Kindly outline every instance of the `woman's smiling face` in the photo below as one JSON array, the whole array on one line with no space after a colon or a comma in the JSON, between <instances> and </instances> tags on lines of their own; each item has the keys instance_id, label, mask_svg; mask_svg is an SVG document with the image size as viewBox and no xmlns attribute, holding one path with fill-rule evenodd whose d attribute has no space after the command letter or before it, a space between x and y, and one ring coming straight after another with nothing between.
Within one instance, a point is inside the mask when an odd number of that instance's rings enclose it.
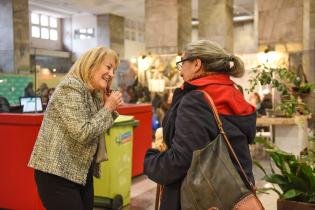
<instances>
[{"instance_id":1,"label":"woman's smiling face","mask_svg":"<svg viewBox=\"0 0 315 210\"><path fill-rule=\"evenodd\" d=\"M109 86L110 86L112 80L114 76L114 71L116 67L116 65L115 58L112 56L106 55L102 63L98 66L96 68L94 72L92 73L91 78L91 84L94 89L99 90L104 90Z\"/></svg>"}]
</instances>

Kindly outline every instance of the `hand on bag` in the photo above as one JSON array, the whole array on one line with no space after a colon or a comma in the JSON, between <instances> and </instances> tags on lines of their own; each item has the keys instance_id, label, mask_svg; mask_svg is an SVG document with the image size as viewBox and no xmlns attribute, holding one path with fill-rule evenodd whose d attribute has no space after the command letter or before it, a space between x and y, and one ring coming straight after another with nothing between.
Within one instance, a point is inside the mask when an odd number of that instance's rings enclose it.
<instances>
[{"instance_id":1,"label":"hand on bag","mask_svg":"<svg viewBox=\"0 0 315 210\"><path fill-rule=\"evenodd\" d=\"M119 91L112 91L108 96L105 92L103 96L104 98L104 103L105 101L104 106L105 108L111 111L115 111L117 108L119 106L123 104L123 100L122 95Z\"/></svg>"},{"instance_id":2,"label":"hand on bag","mask_svg":"<svg viewBox=\"0 0 315 210\"><path fill-rule=\"evenodd\" d=\"M156 130L155 137L155 148L159 150L160 152L164 152L165 151L168 149L167 146L164 141L163 136L163 128L159 128Z\"/></svg>"}]
</instances>

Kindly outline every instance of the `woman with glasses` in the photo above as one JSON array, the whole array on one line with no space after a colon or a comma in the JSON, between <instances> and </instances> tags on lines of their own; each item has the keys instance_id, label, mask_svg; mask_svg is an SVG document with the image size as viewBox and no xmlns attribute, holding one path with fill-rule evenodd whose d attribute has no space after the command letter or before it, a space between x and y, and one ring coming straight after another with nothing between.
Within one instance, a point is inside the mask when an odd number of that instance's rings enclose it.
<instances>
[{"instance_id":1,"label":"woman with glasses","mask_svg":"<svg viewBox=\"0 0 315 210\"><path fill-rule=\"evenodd\" d=\"M213 139L218 135L218 130L215 119L203 93L195 90L205 90L212 98L223 122L223 126L242 165L251 181L254 181L252 170L252 162L248 145L253 141L255 134L256 115L255 108L246 101L243 96L230 77L241 77L244 73L244 65L240 58L227 52L215 43L205 40L201 40L187 45L182 55L182 59L177 63L177 67L184 82L182 86L174 91L172 104L165 117L162 124L163 130L163 139L168 149L165 151L160 151L156 149L151 149L147 151L144 163L144 172L152 180L164 186L163 188L160 206L161 210L171 209L176 210L181 209L180 202L180 194L181 182L185 177L191 163L193 151L203 148ZM234 166L240 171L237 165Z\"/></svg>"}]
</instances>

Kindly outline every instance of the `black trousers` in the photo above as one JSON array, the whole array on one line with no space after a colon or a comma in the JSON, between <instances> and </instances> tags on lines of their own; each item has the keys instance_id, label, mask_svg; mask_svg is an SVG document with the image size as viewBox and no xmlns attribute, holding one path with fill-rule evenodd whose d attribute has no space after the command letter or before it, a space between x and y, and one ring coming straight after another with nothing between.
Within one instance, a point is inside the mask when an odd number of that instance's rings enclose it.
<instances>
[{"instance_id":1,"label":"black trousers","mask_svg":"<svg viewBox=\"0 0 315 210\"><path fill-rule=\"evenodd\" d=\"M40 171L35 169L35 179L39 196L44 206L48 210L93 210L93 200L94 196L93 179L93 175L90 169L87 177L87 181L85 186L78 184L58 176Z\"/></svg>"}]
</instances>

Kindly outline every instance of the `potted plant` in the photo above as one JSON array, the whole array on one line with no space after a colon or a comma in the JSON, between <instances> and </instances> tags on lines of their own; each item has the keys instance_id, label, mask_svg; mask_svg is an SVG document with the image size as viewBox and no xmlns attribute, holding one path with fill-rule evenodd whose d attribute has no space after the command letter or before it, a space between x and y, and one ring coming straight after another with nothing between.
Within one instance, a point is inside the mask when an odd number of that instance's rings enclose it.
<instances>
[{"instance_id":1,"label":"potted plant","mask_svg":"<svg viewBox=\"0 0 315 210\"><path fill-rule=\"evenodd\" d=\"M314 129L310 129L308 135L310 146L311 149L314 150L315 150L315 130Z\"/></svg>"},{"instance_id":2,"label":"potted plant","mask_svg":"<svg viewBox=\"0 0 315 210\"><path fill-rule=\"evenodd\" d=\"M261 86L268 85L275 89L281 93L281 103L277 108L283 112L286 116L291 117L298 112L301 115L308 115L310 112L308 107L306 103L301 99L305 97L305 95L315 91L315 85L307 82L306 78L303 79L296 73L287 69L288 68L282 67L273 68L265 65L259 65L251 70L252 76L249 81L250 83L250 88L246 90L251 93L255 90L256 86L260 84Z\"/></svg>"},{"instance_id":3,"label":"potted plant","mask_svg":"<svg viewBox=\"0 0 315 210\"><path fill-rule=\"evenodd\" d=\"M272 188L263 188L258 191L265 192L271 190L275 191L279 196L277 203L277 210L288 210L293 209L304 210L315 209L315 154L313 150L305 150L300 157L285 152L277 148L269 142L262 138L258 138L256 142L262 144L266 147L266 151L269 155L273 164L270 164L271 172L267 173L265 169L256 161L253 162L262 170L265 175L262 179L272 184Z\"/></svg>"}]
</instances>

